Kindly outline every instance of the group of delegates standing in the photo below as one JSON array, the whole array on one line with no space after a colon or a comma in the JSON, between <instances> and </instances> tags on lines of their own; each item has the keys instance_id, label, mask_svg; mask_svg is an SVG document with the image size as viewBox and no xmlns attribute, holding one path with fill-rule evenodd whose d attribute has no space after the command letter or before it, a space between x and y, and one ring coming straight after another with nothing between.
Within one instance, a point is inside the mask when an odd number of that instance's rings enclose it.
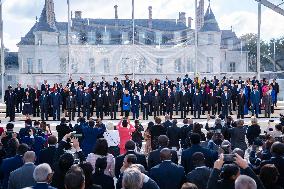
<instances>
[{"instance_id":1,"label":"group of delegates standing","mask_svg":"<svg viewBox=\"0 0 284 189\"><path fill-rule=\"evenodd\" d=\"M10 85L5 94L6 112L6 117L10 117L10 121L14 121L15 117L15 106L17 112L21 112L28 117L32 114L35 118L40 116L42 120L48 120L49 115L55 120L59 120L62 112L70 120L74 120L76 112L78 117L82 116L88 119L93 116L102 119L106 116L110 116L111 119L116 119L119 112L121 116L128 117L132 111L132 118L137 120L140 116L144 119L148 120L149 116L157 116L169 114L172 119L174 113L184 119L190 113L195 118L199 118L207 112L212 115L221 114L226 117L236 111L238 118L242 118L249 113L249 109L257 118L263 108L266 117L270 117L277 103L277 96L279 92L279 86L275 79L271 83L265 78L259 81L255 77L244 80L240 77L236 80L224 77L219 80L215 75L213 79L201 78L190 79L186 74L183 79L170 80L166 77L164 81L158 79L147 81L140 80L137 82L130 80L127 75L121 83L116 76L113 82L107 82L103 76L102 81L96 82L93 80L87 85L82 77L76 82L70 79L66 85L56 83L52 88L45 79L39 90L36 85L33 89L29 84L26 89L22 88L20 83L14 90Z\"/></svg>"}]
</instances>

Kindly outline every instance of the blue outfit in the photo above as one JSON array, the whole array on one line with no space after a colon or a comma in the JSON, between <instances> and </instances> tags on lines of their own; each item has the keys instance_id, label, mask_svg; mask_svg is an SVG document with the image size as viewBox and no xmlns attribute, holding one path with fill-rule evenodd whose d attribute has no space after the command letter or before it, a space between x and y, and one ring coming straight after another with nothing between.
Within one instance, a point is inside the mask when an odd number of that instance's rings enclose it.
<instances>
[{"instance_id":1,"label":"blue outfit","mask_svg":"<svg viewBox=\"0 0 284 189\"><path fill-rule=\"evenodd\" d=\"M252 108L251 110L253 115L256 114L257 118L259 113L260 96L260 92L258 91L252 91L250 95L250 97Z\"/></svg>"},{"instance_id":2,"label":"blue outfit","mask_svg":"<svg viewBox=\"0 0 284 189\"><path fill-rule=\"evenodd\" d=\"M103 123L101 128L94 127L94 128L87 126L83 127L82 131L83 131L84 138L82 142L82 151L83 151L85 155L87 155L92 152L97 140L98 136L103 134L106 130L105 126Z\"/></svg>"},{"instance_id":3,"label":"blue outfit","mask_svg":"<svg viewBox=\"0 0 284 189\"><path fill-rule=\"evenodd\" d=\"M31 136L26 136L20 141L23 143L27 144L29 146L31 150L35 152L37 157L39 156L40 150L42 150L44 147L45 142L46 144L46 139L41 136L34 136L34 138L29 137Z\"/></svg>"},{"instance_id":4,"label":"blue outfit","mask_svg":"<svg viewBox=\"0 0 284 189\"><path fill-rule=\"evenodd\" d=\"M127 95L124 94L122 99L123 105L123 111L130 111L130 108L131 98L129 94Z\"/></svg>"}]
</instances>

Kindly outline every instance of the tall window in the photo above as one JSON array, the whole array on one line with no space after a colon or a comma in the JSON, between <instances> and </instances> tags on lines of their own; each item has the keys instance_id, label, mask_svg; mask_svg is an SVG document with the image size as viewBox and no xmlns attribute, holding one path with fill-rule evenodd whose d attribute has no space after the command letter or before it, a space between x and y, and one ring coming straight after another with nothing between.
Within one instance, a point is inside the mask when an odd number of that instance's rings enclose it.
<instances>
[{"instance_id":1,"label":"tall window","mask_svg":"<svg viewBox=\"0 0 284 189\"><path fill-rule=\"evenodd\" d=\"M210 45L214 44L214 34L208 34L208 45Z\"/></svg>"},{"instance_id":2,"label":"tall window","mask_svg":"<svg viewBox=\"0 0 284 189\"><path fill-rule=\"evenodd\" d=\"M182 72L182 67L181 58L179 58L175 60L175 72L180 73Z\"/></svg>"},{"instance_id":3,"label":"tall window","mask_svg":"<svg viewBox=\"0 0 284 189\"><path fill-rule=\"evenodd\" d=\"M230 62L229 72L236 72L236 66L235 62Z\"/></svg>"},{"instance_id":4,"label":"tall window","mask_svg":"<svg viewBox=\"0 0 284 189\"><path fill-rule=\"evenodd\" d=\"M66 72L67 62L66 58L60 58L60 72L65 73Z\"/></svg>"},{"instance_id":5,"label":"tall window","mask_svg":"<svg viewBox=\"0 0 284 189\"><path fill-rule=\"evenodd\" d=\"M140 58L139 61L139 72L143 73L146 72L146 62L145 58Z\"/></svg>"},{"instance_id":6,"label":"tall window","mask_svg":"<svg viewBox=\"0 0 284 189\"><path fill-rule=\"evenodd\" d=\"M157 65L156 72L158 73L162 73L163 62L163 58L157 58Z\"/></svg>"},{"instance_id":7,"label":"tall window","mask_svg":"<svg viewBox=\"0 0 284 189\"><path fill-rule=\"evenodd\" d=\"M193 62L191 58L188 58L187 61L187 72L193 72Z\"/></svg>"},{"instance_id":8,"label":"tall window","mask_svg":"<svg viewBox=\"0 0 284 189\"><path fill-rule=\"evenodd\" d=\"M27 61L27 73L31 74L33 71L33 59L32 58L28 58Z\"/></svg>"},{"instance_id":9,"label":"tall window","mask_svg":"<svg viewBox=\"0 0 284 189\"><path fill-rule=\"evenodd\" d=\"M94 58L90 58L89 61L90 72L93 73L95 73L95 59Z\"/></svg>"},{"instance_id":10,"label":"tall window","mask_svg":"<svg viewBox=\"0 0 284 189\"><path fill-rule=\"evenodd\" d=\"M207 71L208 73L213 72L213 57L207 57Z\"/></svg>"},{"instance_id":11,"label":"tall window","mask_svg":"<svg viewBox=\"0 0 284 189\"><path fill-rule=\"evenodd\" d=\"M39 73L43 73L43 68L42 59L38 59L38 71Z\"/></svg>"},{"instance_id":12,"label":"tall window","mask_svg":"<svg viewBox=\"0 0 284 189\"><path fill-rule=\"evenodd\" d=\"M103 63L104 61L104 72L106 73L110 73L110 69L109 60L108 58L104 58Z\"/></svg>"}]
</instances>

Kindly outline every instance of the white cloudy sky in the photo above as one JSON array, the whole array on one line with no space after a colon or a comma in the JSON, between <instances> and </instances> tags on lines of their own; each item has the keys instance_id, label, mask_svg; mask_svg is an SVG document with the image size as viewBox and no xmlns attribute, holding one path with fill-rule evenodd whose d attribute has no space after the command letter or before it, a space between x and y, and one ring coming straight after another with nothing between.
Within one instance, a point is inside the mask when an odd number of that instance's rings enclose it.
<instances>
[{"instance_id":1,"label":"white cloudy sky","mask_svg":"<svg viewBox=\"0 0 284 189\"><path fill-rule=\"evenodd\" d=\"M17 51L17 44L22 36L24 36L34 24L36 16L40 16L41 11L44 5L44 0L4 0L3 8L4 30L4 42L6 47L13 51ZM239 35L247 33L257 33L257 3L253 0L211 0L211 6L221 29L228 29L232 26L234 31ZM194 0L135 0L135 18L148 18L148 6L153 5L153 18L178 18L178 12L184 11L188 14L185 15L194 17ZM71 10L83 10L83 17L94 18L114 18L114 5L118 4L119 18L131 18L131 0L70 0L71 4ZM262 33L262 38L266 40L277 37L284 36L284 17L275 13L267 8L263 8ZM67 11L66 0L54 0L56 16L57 21L67 21ZM280 0L271 0L272 2L279 3L282 1ZM206 1L205 9L207 8L208 2Z\"/></svg>"}]
</instances>

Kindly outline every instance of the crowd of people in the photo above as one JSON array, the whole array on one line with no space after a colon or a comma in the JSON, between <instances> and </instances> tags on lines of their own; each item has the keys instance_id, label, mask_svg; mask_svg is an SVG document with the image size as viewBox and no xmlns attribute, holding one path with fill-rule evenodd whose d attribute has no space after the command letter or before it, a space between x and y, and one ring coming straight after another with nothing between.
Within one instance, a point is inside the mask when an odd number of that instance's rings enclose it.
<instances>
[{"instance_id":1,"label":"crowd of people","mask_svg":"<svg viewBox=\"0 0 284 189\"><path fill-rule=\"evenodd\" d=\"M39 86L35 86L27 85L27 88L23 88L20 83L14 88L10 85L5 93L6 113L6 117L10 117L10 121L15 121L15 112L19 113L21 112L28 118L32 115L46 121L49 117L53 117L53 120L59 120L62 113L71 120L75 120L76 112L78 117L82 116L88 119L91 117L103 118L108 115L112 119L117 119L117 114L128 117L131 112L132 119L137 119L141 116L144 120L148 120L149 116L158 116L168 114L172 117L174 113L182 118L186 118L190 113L195 118L199 118L207 112L212 115L217 115L221 114L226 117L235 111L239 119L250 113L257 117L263 109L266 117L270 117L277 105L277 96L279 92L279 86L275 79L270 84L267 79L257 80L255 77L244 80L241 76L236 80L224 77L218 80L216 76L212 79L202 78L189 78L187 74L182 78L178 78L175 80L170 80L166 77L164 81L158 79L147 81L140 80L137 82L133 81L126 75L124 80L120 82L116 76L112 82L106 81L103 76L101 81L91 81L88 85L81 76L79 81L74 81L70 78L67 84L57 83L52 86L46 80Z\"/></svg>"},{"instance_id":2,"label":"crowd of people","mask_svg":"<svg viewBox=\"0 0 284 189\"><path fill-rule=\"evenodd\" d=\"M279 125L270 121L265 129L261 130L256 117L251 117L251 124L245 125L243 119L233 120L231 116L224 118L220 114L213 125L209 124L210 116L207 123L203 125L190 119L184 118L182 127L177 127L177 119L172 119L167 114L164 121L158 116L144 128L139 120L133 122L126 117L122 118L116 126L105 125L100 118L95 120L80 117L75 125L69 124L64 117L56 128L58 138L46 123L27 119L24 126L18 133L14 131L14 123L8 123L5 129L0 127L0 189L19 189L23 188L46 189L138 189L269 189L283 189L284 183L284 117L281 116ZM117 132L119 136L116 140L110 132ZM146 142L142 146L142 141Z\"/></svg>"}]
</instances>

